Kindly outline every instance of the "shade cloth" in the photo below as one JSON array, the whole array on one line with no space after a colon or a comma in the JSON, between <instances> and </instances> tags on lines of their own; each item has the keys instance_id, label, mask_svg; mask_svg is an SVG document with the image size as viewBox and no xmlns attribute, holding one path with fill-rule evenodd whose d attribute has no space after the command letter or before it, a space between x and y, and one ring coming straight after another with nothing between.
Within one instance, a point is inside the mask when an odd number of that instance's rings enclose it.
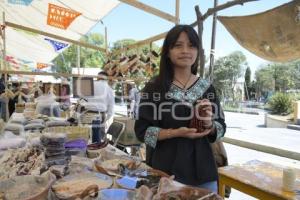
<instances>
[{"instance_id":1,"label":"shade cloth","mask_svg":"<svg viewBox=\"0 0 300 200\"><path fill-rule=\"evenodd\" d=\"M121 2L114 0L91 0L87 1L71 0L2 0L0 3L0 10L1 14L0 19L0 23L3 24L3 19L2 12L5 12L5 21L53 34L74 40L79 40L84 35L114 8ZM20 60L24 63L28 62L41 63L50 63L52 59L56 57L65 46L64 41L51 41L45 36L31 33L15 29L10 27L6 27L6 54L19 62Z\"/></svg>"},{"instance_id":2,"label":"shade cloth","mask_svg":"<svg viewBox=\"0 0 300 200\"><path fill-rule=\"evenodd\" d=\"M300 58L300 0L296 0L264 12L258 14L246 16L237 16L231 17L219 16L218 18L239 44L249 50L249 51L262 58L270 61L285 62Z\"/></svg>"}]
</instances>

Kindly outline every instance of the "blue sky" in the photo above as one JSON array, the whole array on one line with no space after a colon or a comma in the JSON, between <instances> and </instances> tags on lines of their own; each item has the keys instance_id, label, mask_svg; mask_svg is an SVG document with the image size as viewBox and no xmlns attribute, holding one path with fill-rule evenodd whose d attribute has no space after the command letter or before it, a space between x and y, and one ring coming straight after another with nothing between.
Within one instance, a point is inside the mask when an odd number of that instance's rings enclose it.
<instances>
[{"instance_id":1,"label":"blue sky","mask_svg":"<svg viewBox=\"0 0 300 200\"><path fill-rule=\"evenodd\" d=\"M100 33L104 35L104 26L106 26L108 30L108 38L110 47L115 41L127 38L138 40L142 40L147 38L169 30L174 24L166 20L160 18L128 5L122 3L102 20L104 24L99 23L90 31ZM252 73L262 64L263 64L269 61L261 59L239 45L219 21L217 24L216 47L216 57L220 56L224 56L236 50L242 51L246 55L250 68L251 66ZM291 0L261 0L257 1L245 3L243 6L238 5L219 12L218 15L230 16L234 16L254 14L260 12L273 8L290 1ZM203 14L208 10L206 9L213 7L213 0L180 0L180 23L185 24L190 24L196 20L196 16L194 8L195 5L199 5L200 10ZM170 14L175 15L175 0L140 0L144 3L152 6ZM205 52L208 57L210 50L212 17L209 17L205 22L204 27L203 40L204 42ZM222 4L230 0L219 0L219 4ZM162 40L155 43L161 46Z\"/></svg>"}]
</instances>

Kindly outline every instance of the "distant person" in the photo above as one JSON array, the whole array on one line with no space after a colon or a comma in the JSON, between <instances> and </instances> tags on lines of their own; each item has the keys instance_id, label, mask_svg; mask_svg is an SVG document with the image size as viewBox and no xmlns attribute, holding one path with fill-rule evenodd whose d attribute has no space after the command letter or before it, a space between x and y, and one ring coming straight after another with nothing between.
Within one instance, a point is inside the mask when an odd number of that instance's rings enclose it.
<instances>
[{"instance_id":1,"label":"distant person","mask_svg":"<svg viewBox=\"0 0 300 200\"><path fill-rule=\"evenodd\" d=\"M129 91L130 108L130 116L135 119L137 119L138 115L138 105L140 101L140 94L138 89L137 88L135 82L134 84L133 82L132 87Z\"/></svg>"},{"instance_id":2,"label":"distant person","mask_svg":"<svg viewBox=\"0 0 300 200\"><path fill-rule=\"evenodd\" d=\"M4 93L5 91L5 74L2 74L0 80L0 94Z\"/></svg>"},{"instance_id":3,"label":"distant person","mask_svg":"<svg viewBox=\"0 0 300 200\"><path fill-rule=\"evenodd\" d=\"M3 120L8 120L5 118L8 118L8 113L6 111L6 105L8 102L8 98L4 97L1 96L0 101L0 118L5 119ZM2 74L0 80L0 94L4 93L5 91L5 74Z\"/></svg>"},{"instance_id":4,"label":"distant person","mask_svg":"<svg viewBox=\"0 0 300 200\"><path fill-rule=\"evenodd\" d=\"M106 121L113 117L114 113L114 108L115 102L113 89L108 85L108 74L103 71L98 73L98 77L96 81L94 81L94 96L92 97L86 97L87 101L84 105L86 112L90 112L99 113L99 115L101 123L101 132L99 136L99 138L94 138L93 143L97 143L104 139L105 133L105 125Z\"/></svg>"},{"instance_id":5,"label":"distant person","mask_svg":"<svg viewBox=\"0 0 300 200\"><path fill-rule=\"evenodd\" d=\"M70 97L70 86L69 84L64 82L65 83L62 83L61 87L60 98L61 106L62 110L68 110L71 104Z\"/></svg>"}]
</instances>

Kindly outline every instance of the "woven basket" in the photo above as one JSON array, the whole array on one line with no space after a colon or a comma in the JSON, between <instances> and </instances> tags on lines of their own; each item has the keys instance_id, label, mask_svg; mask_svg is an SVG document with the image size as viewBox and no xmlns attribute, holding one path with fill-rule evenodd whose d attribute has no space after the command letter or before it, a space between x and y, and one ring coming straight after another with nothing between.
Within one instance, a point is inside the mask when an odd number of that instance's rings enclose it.
<instances>
[{"instance_id":1,"label":"woven basket","mask_svg":"<svg viewBox=\"0 0 300 200\"><path fill-rule=\"evenodd\" d=\"M67 139L68 141L81 138L86 140L88 143L88 141L90 137L91 132L91 128L87 126L61 126L59 127L48 127L43 130L43 132L61 133L65 133L67 135Z\"/></svg>"}]
</instances>

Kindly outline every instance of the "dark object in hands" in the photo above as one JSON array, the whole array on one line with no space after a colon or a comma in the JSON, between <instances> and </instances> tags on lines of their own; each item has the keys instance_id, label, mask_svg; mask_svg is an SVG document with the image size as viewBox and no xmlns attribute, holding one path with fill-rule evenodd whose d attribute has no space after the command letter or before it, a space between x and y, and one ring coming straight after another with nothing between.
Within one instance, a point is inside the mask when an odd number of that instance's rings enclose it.
<instances>
[{"instance_id":1,"label":"dark object in hands","mask_svg":"<svg viewBox=\"0 0 300 200\"><path fill-rule=\"evenodd\" d=\"M196 131L200 133L202 132L206 129L207 129L204 124L204 121L203 120L206 115L204 108L207 106L205 105L201 106L195 106L194 111L194 115L190 122L190 123L189 127L191 128L195 128L198 130Z\"/></svg>"}]
</instances>

